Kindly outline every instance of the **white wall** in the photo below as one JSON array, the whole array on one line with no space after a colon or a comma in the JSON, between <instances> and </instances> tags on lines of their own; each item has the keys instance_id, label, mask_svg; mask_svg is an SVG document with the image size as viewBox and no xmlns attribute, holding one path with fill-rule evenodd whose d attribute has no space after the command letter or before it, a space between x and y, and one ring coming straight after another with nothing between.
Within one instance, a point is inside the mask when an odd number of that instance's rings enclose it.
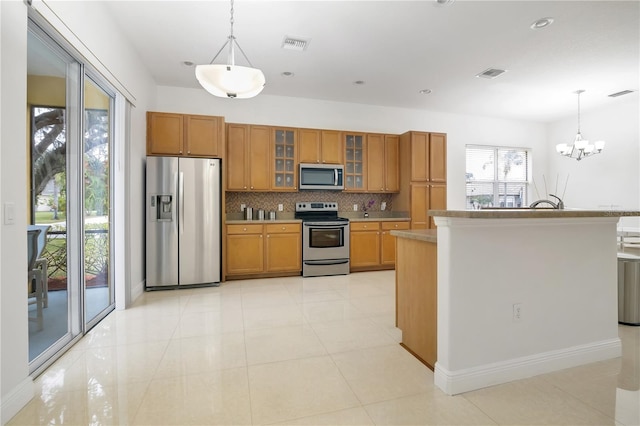
<instances>
[{"instance_id":1,"label":"white wall","mask_svg":"<svg viewBox=\"0 0 640 426\"><path fill-rule=\"evenodd\" d=\"M224 116L227 122L319 128L370 132L401 133L409 130L443 132L448 134L447 158L448 204L449 209L465 209L465 144L485 144L528 147L533 149L533 163L537 170L546 171L546 130L543 124L536 123L397 108L388 108L364 105L262 95L250 100L217 98L200 89L192 89L158 86L156 110L161 111Z\"/></svg>"},{"instance_id":2,"label":"white wall","mask_svg":"<svg viewBox=\"0 0 640 426\"><path fill-rule=\"evenodd\" d=\"M608 107L581 112L581 132L584 138L591 141L606 140L605 148L601 154L578 161L560 156L552 148L558 143L572 143L577 130L577 115L553 123L548 126L549 153L548 160L551 179L555 181L558 174L562 183L569 177L565 198L565 203L568 208L632 210L640 210L640 114L638 93L632 93L628 99L621 98L610 101ZM636 218L623 218L620 225L640 228L640 220Z\"/></svg>"},{"instance_id":3,"label":"white wall","mask_svg":"<svg viewBox=\"0 0 640 426\"><path fill-rule=\"evenodd\" d=\"M27 221L26 107L27 45L27 5L21 1L0 1L0 154L0 207L9 202L15 203L15 225L4 225L0 221L0 310L1 314L0 355L0 423L6 423L33 395L33 383L28 374L28 353L27 310L24 288L14 284L26 281L26 245L25 232ZM153 108L155 82L139 60L135 51L120 36L117 28L100 2L45 2L34 0L33 7L55 28L118 89L136 103L132 111L130 144L127 148L127 173L131 197L126 207L130 241L127 254L132 269L124 274L131 280L123 286L125 291L141 292L144 278L144 228L143 215L144 167L146 124L146 111Z\"/></svg>"}]
</instances>

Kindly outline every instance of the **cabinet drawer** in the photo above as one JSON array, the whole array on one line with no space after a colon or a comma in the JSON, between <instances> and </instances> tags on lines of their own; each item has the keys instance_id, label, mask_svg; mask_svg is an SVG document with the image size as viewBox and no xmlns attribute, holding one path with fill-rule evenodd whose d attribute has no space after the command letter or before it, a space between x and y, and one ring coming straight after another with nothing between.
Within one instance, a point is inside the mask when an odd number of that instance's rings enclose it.
<instances>
[{"instance_id":1,"label":"cabinet drawer","mask_svg":"<svg viewBox=\"0 0 640 426\"><path fill-rule=\"evenodd\" d=\"M380 228L380 222L350 222L350 230L353 231L362 231L379 230Z\"/></svg>"},{"instance_id":2,"label":"cabinet drawer","mask_svg":"<svg viewBox=\"0 0 640 426\"><path fill-rule=\"evenodd\" d=\"M405 230L410 228L410 222L408 221L404 221L400 222L382 222L382 229L385 230Z\"/></svg>"},{"instance_id":3,"label":"cabinet drawer","mask_svg":"<svg viewBox=\"0 0 640 426\"><path fill-rule=\"evenodd\" d=\"M301 225L298 223L280 223L276 224L270 224L266 225L266 234L285 233L297 233L301 232Z\"/></svg>"},{"instance_id":4,"label":"cabinet drawer","mask_svg":"<svg viewBox=\"0 0 640 426\"><path fill-rule=\"evenodd\" d=\"M261 234L263 231L263 225L259 224L234 224L232 225L227 225L227 234Z\"/></svg>"}]
</instances>

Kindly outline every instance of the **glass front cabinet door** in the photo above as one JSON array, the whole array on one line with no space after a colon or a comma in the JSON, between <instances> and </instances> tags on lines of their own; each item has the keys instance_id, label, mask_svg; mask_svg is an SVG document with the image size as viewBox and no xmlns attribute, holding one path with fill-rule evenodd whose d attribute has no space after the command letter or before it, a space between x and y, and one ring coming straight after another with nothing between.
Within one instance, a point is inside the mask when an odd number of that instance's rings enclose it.
<instances>
[{"instance_id":1,"label":"glass front cabinet door","mask_svg":"<svg viewBox=\"0 0 640 426\"><path fill-rule=\"evenodd\" d=\"M295 161L295 147L296 131L293 129L281 129L279 128L274 130L273 156L273 173L272 190L279 191L290 191L297 190L296 168Z\"/></svg>"},{"instance_id":2,"label":"glass front cabinet door","mask_svg":"<svg viewBox=\"0 0 640 426\"><path fill-rule=\"evenodd\" d=\"M360 134L345 134L345 155L346 159L345 164L345 189L352 191L363 191L366 189L364 185L364 135Z\"/></svg>"}]
</instances>

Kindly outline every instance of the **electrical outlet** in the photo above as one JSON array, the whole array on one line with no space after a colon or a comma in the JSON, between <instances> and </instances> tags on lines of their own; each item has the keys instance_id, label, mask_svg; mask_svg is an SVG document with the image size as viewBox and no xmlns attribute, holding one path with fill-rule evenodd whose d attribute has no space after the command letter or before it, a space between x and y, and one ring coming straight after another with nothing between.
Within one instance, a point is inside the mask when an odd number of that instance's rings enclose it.
<instances>
[{"instance_id":1,"label":"electrical outlet","mask_svg":"<svg viewBox=\"0 0 640 426\"><path fill-rule=\"evenodd\" d=\"M240 205L241 209L241 211L245 211L246 207L246 203L245 205L244 203Z\"/></svg>"},{"instance_id":2,"label":"electrical outlet","mask_svg":"<svg viewBox=\"0 0 640 426\"><path fill-rule=\"evenodd\" d=\"M522 304L520 303L516 303L514 304L513 305L513 321L519 322L522 318Z\"/></svg>"},{"instance_id":3,"label":"electrical outlet","mask_svg":"<svg viewBox=\"0 0 640 426\"><path fill-rule=\"evenodd\" d=\"M283 204L278 204L278 211L283 211Z\"/></svg>"},{"instance_id":4,"label":"electrical outlet","mask_svg":"<svg viewBox=\"0 0 640 426\"><path fill-rule=\"evenodd\" d=\"M380 207L381 211L385 211L386 207L386 202L381 202L381 203Z\"/></svg>"},{"instance_id":5,"label":"electrical outlet","mask_svg":"<svg viewBox=\"0 0 640 426\"><path fill-rule=\"evenodd\" d=\"M358 211L358 206L359 205L355 204L353 206L353 211Z\"/></svg>"}]
</instances>

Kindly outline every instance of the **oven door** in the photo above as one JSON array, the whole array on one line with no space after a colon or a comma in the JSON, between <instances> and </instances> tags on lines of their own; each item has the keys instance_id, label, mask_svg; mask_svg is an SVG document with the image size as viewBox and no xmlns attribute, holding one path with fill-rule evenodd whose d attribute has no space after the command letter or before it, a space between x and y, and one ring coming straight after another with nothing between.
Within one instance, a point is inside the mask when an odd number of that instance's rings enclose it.
<instances>
[{"instance_id":1,"label":"oven door","mask_svg":"<svg viewBox=\"0 0 640 426\"><path fill-rule=\"evenodd\" d=\"M349 222L321 222L303 222L303 261L314 260L349 259Z\"/></svg>"}]
</instances>

